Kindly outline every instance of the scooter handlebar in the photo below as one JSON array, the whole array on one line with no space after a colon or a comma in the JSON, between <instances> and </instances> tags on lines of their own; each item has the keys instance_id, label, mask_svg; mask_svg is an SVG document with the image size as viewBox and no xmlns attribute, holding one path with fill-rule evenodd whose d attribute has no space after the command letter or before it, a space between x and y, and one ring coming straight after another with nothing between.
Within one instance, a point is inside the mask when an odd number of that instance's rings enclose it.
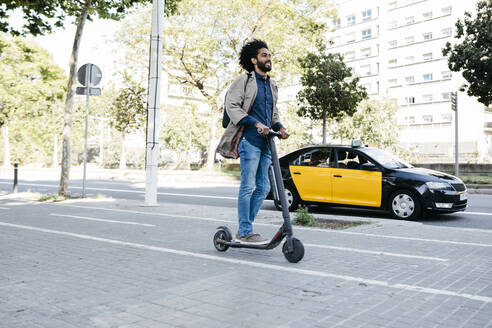
<instances>
[{"instance_id":1,"label":"scooter handlebar","mask_svg":"<svg viewBox=\"0 0 492 328\"><path fill-rule=\"evenodd\" d=\"M270 128L268 136L276 136L280 138L282 137L282 133L277 131L274 131L271 129ZM261 128L257 128L257 132L261 134L262 130Z\"/></svg>"}]
</instances>

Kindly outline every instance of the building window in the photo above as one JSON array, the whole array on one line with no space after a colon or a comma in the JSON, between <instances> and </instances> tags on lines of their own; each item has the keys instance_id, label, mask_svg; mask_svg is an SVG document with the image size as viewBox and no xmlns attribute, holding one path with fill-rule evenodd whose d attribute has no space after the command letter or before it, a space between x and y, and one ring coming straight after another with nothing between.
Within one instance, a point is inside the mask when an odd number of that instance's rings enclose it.
<instances>
[{"instance_id":1,"label":"building window","mask_svg":"<svg viewBox=\"0 0 492 328\"><path fill-rule=\"evenodd\" d=\"M441 9L443 15L447 15L452 13L452 7L450 6L446 7L445 7Z\"/></svg>"},{"instance_id":2,"label":"building window","mask_svg":"<svg viewBox=\"0 0 492 328\"><path fill-rule=\"evenodd\" d=\"M441 117L442 117L442 121L447 122L452 122L452 119L453 115L451 114L442 114Z\"/></svg>"},{"instance_id":3,"label":"building window","mask_svg":"<svg viewBox=\"0 0 492 328\"><path fill-rule=\"evenodd\" d=\"M450 79L452 78L452 74L451 71L443 71L442 74L442 79Z\"/></svg>"},{"instance_id":4,"label":"building window","mask_svg":"<svg viewBox=\"0 0 492 328\"><path fill-rule=\"evenodd\" d=\"M406 63L410 64L415 62L415 57L413 56L409 56L405 57L405 59Z\"/></svg>"},{"instance_id":5,"label":"building window","mask_svg":"<svg viewBox=\"0 0 492 328\"><path fill-rule=\"evenodd\" d=\"M423 17L425 21L426 20L432 19L432 11L427 12L423 13Z\"/></svg>"},{"instance_id":6,"label":"building window","mask_svg":"<svg viewBox=\"0 0 492 328\"><path fill-rule=\"evenodd\" d=\"M446 92L442 93L442 99L445 100L450 100L451 98L451 93L449 92Z\"/></svg>"},{"instance_id":7,"label":"building window","mask_svg":"<svg viewBox=\"0 0 492 328\"><path fill-rule=\"evenodd\" d=\"M389 41L389 47L392 48L397 47L397 40L391 40L393 41Z\"/></svg>"},{"instance_id":8,"label":"building window","mask_svg":"<svg viewBox=\"0 0 492 328\"><path fill-rule=\"evenodd\" d=\"M428 61L433 59L433 54L431 53L427 53L423 54L423 59L424 61Z\"/></svg>"},{"instance_id":9,"label":"building window","mask_svg":"<svg viewBox=\"0 0 492 328\"><path fill-rule=\"evenodd\" d=\"M341 26L341 19L339 18L336 19L335 18L333 22L336 28L340 28Z\"/></svg>"},{"instance_id":10,"label":"building window","mask_svg":"<svg viewBox=\"0 0 492 328\"><path fill-rule=\"evenodd\" d=\"M407 84L411 84L415 82L415 80L414 76L407 76L406 78L405 76L405 81Z\"/></svg>"},{"instance_id":11,"label":"building window","mask_svg":"<svg viewBox=\"0 0 492 328\"><path fill-rule=\"evenodd\" d=\"M391 9L395 9L397 6L397 1L393 1L388 4L390 10Z\"/></svg>"},{"instance_id":12,"label":"building window","mask_svg":"<svg viewBox=\"0 0 492 328\"><path fill-rule=\"evenodd\" d=\"M364 57L370 57L371 55L371 48L363 48L365 49L361 49L361 56Z\"/></svg>"},{"instance_id":13,"label":"building window","mask_svg":"<svg viewBox=\"0 0 492 328\"><path fill-rule=\"evenodd\" d=\"M424 122L427 123L432 123L433 121L433 116L431 115L426 115L422 116Z\"/></svg>"},{"instance_id":14,"label":"building window","mask_svg":"<svg viewBox=\"0 0 492 328\"><path fill-rule=\"evenodd\" d=\"M365 88L367 93L371 93L371 83L366 83L368 84L361 84L363 85L361 86Z\"/></svg>"},{"instance_id":15,"label":"building window","mask_svg":"<svg viewBox=\"0 0 492 328\"><path fill-rule=\"evenodd\" d=\"M414 104L415 102L415 97L413 96L408 96L410 97L405 97L405 102L408 104Z\"/></svg>"},{"instance_id":16,"label":"building window","mask_svg":"<svg viewBox=\"0 0 492 328\"><path fill-rule=\"evenodd\" d=\"M415 42L415 37L413 36L409 36L405 38L405 42L408 44L410 44Z\"/></svg>"},{"instance_id":17,"label":"building window","mask_svg":"<svg viewBox=\"0 0 492 328\"><path fill-rule=\"evenodd\" d=\"M392 59L388 61L388 65L391 66L396 66L397 64L397 59Z\"/></svg>"},{"instance_id":18,"label":"building window","mask_svg":"<svg viewBox=\"0 0 492 328\"><path fill-rule=\"evenodd\" d=\"M389 28L393 28L397 27L398 23L395 19L394 21L389 22Z\"/></svg>"},{"instance_id":19,"label":"building window","mask_svg":"<svg viewBox=\"0 0 492 328\"><path fill-rule=\"evenodd\" d=\"M371 9L367 9L363 11L362 12L362 20L365 21L366 21L371 19L372 11Z\"/></svg>"},{"instance_id":20,"label":"building window","mask_svg":"<svg viewBox=\"0 0 492 328\"><path fill-rule=\"evenodd\" d=\"M371 30L370 28L368 29L362 30L362 39L367 39L371 37Z\"/></svg>"},{"instance_id":21,"label":"building window","mask_svg":"<svg viewBox=\"0 0 492 328\"><path fill-rule=\"evenodd\" d=\"M355 23L355 15L349 15L351 16L347 16L347 25L354 25Z\"/></svg>"},{"instance_id":22,"label":"building window","mask_svg":"<svg viewBox=\"0 0 492 328\"><path fill-rule=\"evenodd\" d=\"M347 43L351 43L355 42L355 33L349 33L345 35L347 36L346 37Z\"/></svg>"},{"instance_id":23,"label":"building window","mask_svg":"<svg viewBox=\"0 0 492 328\"><path fill-rule=\"evenodd\" d=\"M361 69L361 75L366 76L371 75L371 65L364 65L360 67Z\"/></svg>"},{"instance_id":24,"label":"building window","mask_svg":"<svg viewBox=\"0 0 492 328\"><path fill-rule=\"evenodd\" d=\"M414 16L410 16L405 18L406 25L409 25L414 23L415 21Z\"/></svg>"},{"instance_id":25,"label":"building window","mask_svg":"<svg viewBox=\"0 0 492 328\"><path fill-rule=\"evenodd\" d=\"M333 44L340 44L341 40L340 36L335 36L337 37L333 37L332 40Z\"/></svg>"},{"instance_id":26,"label":"building window","mask_svg":"<svg viewBox=\"0 0 492 328\"><path fill-rule=\"evenodd\" d=\"M388 79L388 83L390 86L394 86L397 85L397 79L390 79L389 81Z\"/></svg>"},{"instance_id":27,"label":"building window","mask_svg":"<svg viewBox=\"0 0 492 328\"><path fill-rule=\"evenodd\" d=\"M346 52L344 55L345 59L350 60L354 59L355 57L355 52L353 51L349 51L351 52Z\"/></svg>"},{"instance_id":28,"label":"building window","mask_svg":"<svg viewBox=\"0 0 492 328\"><path fill-rule=\"evenodd\" d=\"M415 117L413 116L408 116L404 118L406 119L405 120L407 124L415 124Z\"/></svg>"},{"instance_id":29,"label":"building window","mask_svg":"<svg viewBox=\"0 0 492 328\"><path fill-rule=\"evenodd\" d=\"M433 74L431 73L426 73L428 74L423 74L423 77L424 81L432 81L433 79Z\"/></svg>"},{"instance_id":30,"label":"building window","mask_svg":"<svg viewBox=\"0 0 492 328\"><path fill-rule=\"evenodd\" d=\"M424 40L431 40L432 38L432 32L425 32L427 33L423 33L423 36Z\"/></svg>"},{"instance_id":31,"label":"building window","mask_svg":"<svg viewBox=\"0 0 492 328\"><path fill-rule=\"evenodd\" d=\"M431 94L426 94L422 96L424 102L432 102L433 98L433 95Z\"/></svg>"},{"instance_id":32,"label":"building window","mask_svg":"<svg viewBox=\"0 0 492 328\"><path fill-rule=\"evenodd\" d=\"M441 30L443 31L442 32L443 36L451 36L452 34L452 28L446 28Z\"/></svg>"}]
</instances>

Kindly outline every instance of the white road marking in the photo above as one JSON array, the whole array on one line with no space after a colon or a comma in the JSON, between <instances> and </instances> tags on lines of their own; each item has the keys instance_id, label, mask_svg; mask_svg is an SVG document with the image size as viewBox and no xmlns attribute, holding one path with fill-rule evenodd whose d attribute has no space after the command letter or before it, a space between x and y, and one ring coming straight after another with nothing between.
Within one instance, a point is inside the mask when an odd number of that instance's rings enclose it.
<instances>
[{"instance_id":1,"label":"white road marking","mask_svg":"<svg viewBox=\"0 0 492 328\"><path fill-rule=\"evenodd\" d=\"M4 210L8 210L10 208L0 207L0 209Z\"/></svg>"},{"instance_id":2,"label":"white road marking","mask_svg":"<svg viewBox=\"0 0 492 328\"><path fill-rule=\"evenodd\" d=\"M492 216L492 213L488 213L476 212L469 212L467 211L462 213L466 214L477 215L488 216Z\"/></svg>"},{"instance_id":3,"label":"white road marking","mask_svg":"<svg viewBox=\"0 0 492 328\"><path fill-rule=\"evenodd\" d=\"M204 195L194 194L172 193L164 192L158 192L157 195L172 196L188 197L201 198L224 199L231 200L237 200L237 197L217 196ZM86 190L110 191L114 192L131 193L136 193L143 194L146 192L143 190L136 190L120 189L104 188L86 187ZM26 183L22 183L22 185L33 186L40 186L57 188L57 185L42 184ZM77 189L82 189L82 187L74 186L70 186L70 188ZM0 184L9 184L4 182L0 182Z\"/></svg>"},{"instance_id":4,"label":"white road marking","mask_svg":"<svg viewBox=\"0 0 492 328\"><path fill-rule=\"evenodd\" d=\"M439 258L433 257L421 256L405 254L387 252L379 251L373 251L358 249L342 247L324 245L314 244L304 244L304 246L318 248L332 249L337 250L354 252L378 255L390 256L406 258L411 258L427 260L431 260L445 262L450 260L448 259Z\"/></svg>"},{"instance_id":5,"label":"white road marking","mask_svg":"<svg viewBox=\"0 0 492 328\"><path fill-rule=\"evenodd\" d=\"M296 226L295 229L333 233L372 237L377 238L383 238L401 240L407 240L439 243L470 246L487 247L492 247L492 244L464 242L445 240L429 239L412 237L394 236L390 235L372 234L357 232L342 231L325 229L305 227ZM181 218L220 222L230 223L234 221L226 220L194 216L179 215L159 213L146 212L130 210L116 209L110 209L102 207L86 206L87 205L82 206L78 205L64 204L57 203L48 205L74 207L88 209L88 208L101 210L130 213L146 215L170 217L177 218ZM275 226L277 225L266 223L255 223L255 225L270 226Z\"/></svg>"},{"instance_id":6,"label":"white road marking","mask_svg":"<svg viewBox=\"0 0 492 328\"><path fill-rule=\"evenodd\" d=\"M156 225L141 223L129 221L121 221L105 219L91 217L81 216L70 215L54 213L50 213L51 216L64 217L78 219L93 221L105 222L110 223L114 223L130 225L136 225L150 227L156 227Z\"/></svg>"},{"instance_id":7,"label":"white road marking","mask_svg":"<svg viewBox=\"0 0 492 328\"><path fill-rule=\"evenodd\" d=\"M492 297L464 293L460 293L444 290L423 287L414 285L400 284L392 284L386 281L374 280L357 277L336 274L320 271L302 269L291 266L283 266L230 258L180 250L154 246L111 239L103 238L87 235L22 225L0 222L0 226L29 230L67 236L106 243L160 252L165 253L198 258L215 261L237 264L259 268L320 277L338 279L397 289L436 295L442 295L459 297L488 303L492 303Z\"/></svg>"}]
</instances>

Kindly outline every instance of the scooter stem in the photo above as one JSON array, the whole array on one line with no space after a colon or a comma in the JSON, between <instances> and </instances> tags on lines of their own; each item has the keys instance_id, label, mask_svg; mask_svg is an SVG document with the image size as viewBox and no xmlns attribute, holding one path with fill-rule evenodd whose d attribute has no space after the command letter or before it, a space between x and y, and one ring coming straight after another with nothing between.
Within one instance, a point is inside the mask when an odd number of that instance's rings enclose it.
<instances>
[{"instance_id":1,"label":"scooter stem","mask_svg":"<svg viewBox=\"0 0 492 328\"><path fill-rule=\"evenodd\" d=\"M288 208L286 199L285 190L281 173L279 161L275 143L273 138L279 134L271 131L267 138L272 157L272 161L275 179L281 205L282 209L282 213L284 221L284 229L287 235L287 242L292 244L292 227Z\"/></svg>"}]
</instances>

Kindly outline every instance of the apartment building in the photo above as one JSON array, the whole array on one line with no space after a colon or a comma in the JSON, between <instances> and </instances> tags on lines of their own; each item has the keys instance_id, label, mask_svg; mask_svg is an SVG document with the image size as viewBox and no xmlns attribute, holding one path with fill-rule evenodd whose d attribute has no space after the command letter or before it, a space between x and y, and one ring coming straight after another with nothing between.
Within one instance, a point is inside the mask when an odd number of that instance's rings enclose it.
<instances>
[{"instance_id":1,"label":"apartment building","mask_svg":"<svg viewBox=\"0 0 492 328\"><path fill-rule=\"evenodd\" d=\"M452 42L455 31L455 22L467 11L473 12L477 1L409 0L345 0L338 3L338 16L333 23L334 32L329 32L328 37L333 43L328 51L343 53L346 62L360 78L361 85L365 86L370 97L393 99L399 106L397 117L399 129L399 141L402 146L418 154L426 161L454 161L455 112L451 110L451 92L457 91L464 81L460 73L452 72L448 69L447 58L442 55L442 49L448 41ZM459 91L458 97L459 113L458 121L459 131L459 148L460 156L463 161L490 161L492 156L492 113L474 99Z\"/></svg>"}]
</instances>

